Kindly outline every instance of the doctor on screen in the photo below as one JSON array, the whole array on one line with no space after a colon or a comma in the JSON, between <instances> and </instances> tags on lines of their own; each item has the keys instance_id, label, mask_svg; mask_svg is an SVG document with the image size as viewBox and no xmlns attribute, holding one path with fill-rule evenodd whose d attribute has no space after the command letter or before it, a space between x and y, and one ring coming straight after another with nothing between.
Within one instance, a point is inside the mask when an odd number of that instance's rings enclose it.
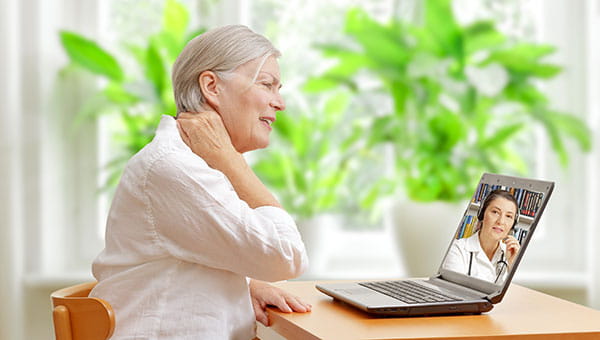
<instances>
[{"instance_id":1,"label":"doctor on screen","mask_svg":"<svg viewBox=\"0 0 600 340\"><path fill-rule=\"evenodd\" d=\"M454 241L449 251L443 268L495 283L502 283L511 269L520 248L518 240L510 234L516 224L518 216L518 205L514 196L508 191L498 189L489 193L483 202L479 210L476 231L472 236Z\"/></svg>"}]
</instances>

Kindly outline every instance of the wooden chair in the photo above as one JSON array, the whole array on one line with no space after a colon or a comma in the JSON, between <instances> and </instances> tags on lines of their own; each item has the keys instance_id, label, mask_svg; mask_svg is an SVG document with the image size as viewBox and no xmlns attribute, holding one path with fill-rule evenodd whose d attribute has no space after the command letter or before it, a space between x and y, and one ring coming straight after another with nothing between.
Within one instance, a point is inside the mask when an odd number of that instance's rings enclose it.
<instances>
[{"instance_id":1,"label":"wooden chair","mask_svg":"<svg viewBox=\"0 0 600 340\"><path fill-rule=\"evenodd\" d=\"M96 282L90 282L64 288L56 291L51 294L53 309L53 318L56 340L106 340L113 334L115 326L115 317L114 312L109 303L104 300L98 298L88 297L89 293L96 284Z\"/></svg>"}]
</instances>

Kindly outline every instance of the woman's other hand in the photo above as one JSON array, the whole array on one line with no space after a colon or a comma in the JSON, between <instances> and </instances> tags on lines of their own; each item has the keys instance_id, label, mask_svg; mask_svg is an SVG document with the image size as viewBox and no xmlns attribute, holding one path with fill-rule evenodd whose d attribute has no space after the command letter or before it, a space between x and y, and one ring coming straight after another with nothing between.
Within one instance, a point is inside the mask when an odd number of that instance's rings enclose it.
<instances>
[{"instance_id":1,"label":"woman's other hand","mask_svg":"<svg viewBox=\"0 0 600 340\"><path fill-rule=\"evenodd\" d=\"M214 166L218 159L234 152L238 153L233 146L229 135L219 114L213 111L203 111L205 112L192 113L184 112L179 114L177 118L177 123L180 134L185 143L196 154L205 160L209 165Z\"/></svg>"},{"instance_id":2,"label":"woman's other hand","mask_svg":"<svg viewBox=\"0 0 600 340\"><path fill-rule=\"evenodd\" d=\"M506 246L508 265L512 266L520 249L520 244L518 240L514 237L512 236L508 236L504 241L504 242Z\"/></svg>"},{"instance_id":3,"label":"woman's other hand","mask_svg":"<svg viewBox=\"0 0 600 340\"><path fill-rule=\"evenodd\" d=\"M266 326L270 325L266 308L269 306L275 306L281 311L286 313L297 312L310 312L312 307L311 305L302 301L297 297L281 289L271 285L265 282L254 279L250 281L250 292L252 303L256 318L256 320L260 322Z\"/></svg>"}]
</instances>

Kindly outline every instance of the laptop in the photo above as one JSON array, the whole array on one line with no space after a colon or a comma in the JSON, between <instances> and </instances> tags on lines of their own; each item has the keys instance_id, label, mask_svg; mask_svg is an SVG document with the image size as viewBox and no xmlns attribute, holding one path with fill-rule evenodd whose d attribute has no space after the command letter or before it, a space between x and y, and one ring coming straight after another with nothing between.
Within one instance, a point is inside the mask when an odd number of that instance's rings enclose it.
<instances>
[{"instance_id":1,"label":"laptop","mask_svg":"<svg viewBox=\"0 0 600 340\"><path fill-rule=\"evenodd\" d=\"M495 304L501 302L530 241L554 188L554 182L495 174L483 174L471 199L468 204L436 274L428 278L366 282L333 283L315 285L318 290L338 300L371 314L386 316L416 316L458 314L477 314L491 310ZM510 258L512 264L508 265L506 259L507 245L498 246L491 260L481 262L481 273L485 272L485 263L492 275L477 277L475 268L478 260L472 256L484 256L482 252L464 251L470 249L466 244L479 246L477 229L481 206L488 194L497 189L507 191L512 194L519 206L510 234L521 244L517 253ZM457 253L462 254L463 268L451 265L457 261ZM467 260L470 268L465 269Z\"/></svg>"}]
</instances>

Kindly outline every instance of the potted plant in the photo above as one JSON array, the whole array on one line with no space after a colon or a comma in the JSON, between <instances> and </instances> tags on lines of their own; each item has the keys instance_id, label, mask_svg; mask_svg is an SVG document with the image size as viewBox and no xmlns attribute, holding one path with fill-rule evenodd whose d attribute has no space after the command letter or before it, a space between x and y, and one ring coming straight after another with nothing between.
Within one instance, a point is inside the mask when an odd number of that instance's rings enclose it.
<instances>
[{"instance_id":1,"label":"potted plant","mask_svg":"<svg viewBox=\"0 0 600 340\"><path fill-rule=\"evenodd\" d=\"M482 172L526 173L533 166L521 152L534 146L533 128L541 126L562 166L569 164L565 141L572 139L585 151L591 148L590 132L583 122L571 115L552 109L547 98L538 88L537 84L555 77L561 70L559 66L547 63L542 59L554 51L554 47L512 39L499 32L492 21L478 21L463 27L456 20L449 0L424 1L423 18L417 24L393 18L389 23L381 23L371 18L363 10L353 9L347 13L345 31L352 41L352 45L333 44L320 46L326 56L337 60L337 64L307 83L306 91L321 92L342 86L358 90L365 77L376 77L381 84L374 92L356 91L358 97L384 93L391 101L391 110L369 114L370 126L366 129L367 147L384 144L391 146L394 151L395 182L405 199L396 209L404 208L402 214L412 211L419 214L418 218L396 218L402 239L414 245L402 247L412 256L420 256L420 260L407 262L411 275L428 275L435 269L432 265L438 264L448 239L454 230L427 230L424 219L428 216L441 216L441 202L460 202L448 217L432 222L452 229ZM436 207L422 208L409 202L438 202ZM441 243L431 240L435 234L442 234ZM404 232L420 232L412 238ZM429 244L415 243L423 239Z\"/></svg>"},{"instance_id":2,"label":"potted plant","mask_svg":"<svg viewBox=\"0 0 600 340\"><path fill-rule=\"evenodd\" d=\"M307 96L293 97L288 100L286 111L278 114L274 127L273 140L269 148L257 152L253 164L253 168L266 185L274 191L288 212L294 216L307 249L311 264L309 275L313 273L318 273L326 258L327 243L332 241L341 224L350 205L356 208L361 203L354 194L351 181L357 160L354 156L357 149L358 141L364 133L362 125L356 123L344 124L351 97L348 92L342 89L318 96ZM363 197L362 204L368 206L370 197Z\"/></svg>"}]
</instances>

